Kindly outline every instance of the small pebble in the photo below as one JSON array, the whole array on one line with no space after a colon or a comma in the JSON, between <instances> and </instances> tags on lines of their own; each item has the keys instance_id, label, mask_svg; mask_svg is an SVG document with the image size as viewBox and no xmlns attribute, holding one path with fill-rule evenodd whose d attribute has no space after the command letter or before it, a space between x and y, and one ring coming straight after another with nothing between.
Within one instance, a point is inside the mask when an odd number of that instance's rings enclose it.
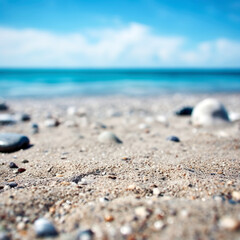
<instances>
[{"instance_id":1,"label":"small pebble","mask_svg":"<svg viewBox=\"0 0 240 240\"><path fill-rule=\"evenodd\" d=\"M124 235L130 235L132 233L132 229L130 225L125 225L121 227L120 230L121 234Z\"/></svg>"},{"instance_id":2,"label":"small pebble","mask_svg":"<svg viewBox=\"0 0 240 240\"><path fill-rule=\"evenodd\" d=\"M18 184L14 182L9 182L8 185L10 188L14 188L18 186Z\"/></svg>"},{"instance_id":3,"label":"small pebble","mask_svg":"<svg viewBox=\"0 0 240 240\"><path fill-rule=\"evenodd\" d=\"M26 171L26 169L24 168L18 168L18 173L22 173Z\"/></svg>"},{"instance_id":4,"label":"small pebble","mask_svg":"<svg viewBox=\"0 0 240 240\"><path fill-rule=\"evenodd\" d=\"M0 111L7 111L8 109L8 107L6 103L1 101L0 104Z\"/></svg>"},{"instance_id":5,"label":"small pebble","mask_svg":"<svg viewBox=\"0 0 240 240\"><path fill-rule=\"evenodd\" d=\"M193 109L194 108L190 106L186 106L184 107L183 107L176 111L175 114L178 116L191 116Z\"/></svg>"},{"instance_id":6,"label":"small pebble","mask_svg":"<svg viewBox=\"0 0 240 240\"><path fill-rule=\"evenodd\" d=\"M176 142L180 142L180 139L178 137L174 136L170 136L166 138L168 139L166 140Z\"/></svg>"},{"instance_id":7,"label":"small pebble","mask_svg":"<svg viewBox=\"0 0 240 240\"><path fill-rule=\"evenodd\" d=\"M92 240L94 238L94 234L92 230L91 229L87 229L87 230L80 231L77 236L76 240Z\"/></svg>"},{"instance_id":8,"label":"small pebble","mask_svg":"<svg viewBox=\"0 0 240 240\"><path fill-rule=\"evenodd\" d=\"M233 191L232 194L232 198L237 201L240 201L240 191Z\"/></svg>"},{"instance_id":9,"label":"small pebble","mask_svg":"<svg viewBox=\"0 0 240 240\"><path fill-rule=\"evenodd\" d=\"M59 125L59 121L57 119L51 118L46 120L45 119L44 125L49 128L56 127Z\"/></svg>"},{"instance_id":10,"label":"small pebble","mask_svg":"<svg viewBox=\"0 0 240 240\"><path fill-rule=\"evenodd\" d=\"M154 223L154 227L156 230L160 230L163 229L164 225L164 222L160 220L159 220Z\"/></svg>"},{"instance_id":11,"label":"small pebble","mask_svg":"<svg viewBox=\"0 0 240 240\"><path fill-rule=\"evenodd\" d=\"M39 218L34 222L34 226L35 232L38 237L48 237L57 236L58 234L57 230L56 229L52 223L48 220L44 218Z\"/></svg>"},{"instance_id":12,"label":"small pebble","mask_svg":"<svg viewBox=\"0 0 240 240\"><path fill-rule=\"evenodd\" d=\"M9 167L12 168L18 168L18 167L14 162L10 162Z\"/></svg>"},{"instance_id":13,"label":"small pebble","mask_svg":"<svg viewBox=\"0 0 240 240\"><path fill-rule=\"evenodd\" d=\"M116 136L116 135L111 132L105 131L106 132L102 132L98 137L98 141L104 143L109 143L107 144L113 143L117 143L119 144L123 142Z\"/></svg>"},{"instance_id":14,"label":"small pebble","mask_svg":"<svg viewBox=\"0 0 240 240\"><path fill-rule=\"evenodd\" d=\"M22 160L22 163L28 163L30 162L26 159Z\"/></svg>"},{"instance_id":15,"label":"small pebble","mask_svg":"<svg viewBox=\"0 0 240 240\"><path fill-rule=\"evenodd\" d=\"M221 218L219 222L219 225L220 227L229 231L234 231L239 229L240 225L240 221L239 221L236 219L232 217L229 216L225 216Z\"/></svg>"},{"instance_id":16,"label":"small pebble","mask_svg":"<svg viewBox=\"0 0 240 240\"><path fill-rule=\"evenodd\" d=\"M38 124L34 123L31 125L32 133L33 134L37 134L39 132L39 128Z\"/></svg>"}]
</instances>

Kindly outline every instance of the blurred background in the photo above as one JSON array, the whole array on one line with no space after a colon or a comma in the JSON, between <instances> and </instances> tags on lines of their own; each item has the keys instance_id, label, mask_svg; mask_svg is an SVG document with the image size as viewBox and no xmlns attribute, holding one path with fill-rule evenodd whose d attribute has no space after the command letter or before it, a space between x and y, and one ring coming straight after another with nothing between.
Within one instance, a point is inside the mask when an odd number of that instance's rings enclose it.
<instances>
[{"instance_id":1,"label":"blurred background","mask_svg":"<svg viewBox=\"0 0 240 240\"><path fill-rule=\"evenodd\" d=\"M221 0L185 0L181 1L173 0L134 0L112 1L105 0L99 1L67 0L0 0L0 97L37 97L99 95L156 95L165 93L180 92L200 93L205 92L240 92L240 0L225 1Z\"/></svg>"}]
</instances>

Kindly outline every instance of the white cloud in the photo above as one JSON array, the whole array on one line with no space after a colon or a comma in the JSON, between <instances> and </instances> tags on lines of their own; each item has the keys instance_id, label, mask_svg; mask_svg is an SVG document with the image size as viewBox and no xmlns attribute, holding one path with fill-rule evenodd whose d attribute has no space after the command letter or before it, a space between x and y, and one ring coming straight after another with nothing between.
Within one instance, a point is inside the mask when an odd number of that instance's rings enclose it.
<instances>
[{"instance_id":1,"label":"white cloud","mask_svg":"<svg viewBox=\"0 0 240 240\"><path fill-rule=\"evenodd\" d=\"M180 36L165 36L154 34L148 26L136 23L132 23L125 27L116 29L111 29L91 30L86 33L60 34L33 29L28 29L20 30L0 27L0 66L3 67L139 67L143 66L150 67L186 67L190 66L203 67L240 67L240 42L220 38L212 41L200 42L190 49L188 48L188 40Z\"/></svg>"}]
</instances>

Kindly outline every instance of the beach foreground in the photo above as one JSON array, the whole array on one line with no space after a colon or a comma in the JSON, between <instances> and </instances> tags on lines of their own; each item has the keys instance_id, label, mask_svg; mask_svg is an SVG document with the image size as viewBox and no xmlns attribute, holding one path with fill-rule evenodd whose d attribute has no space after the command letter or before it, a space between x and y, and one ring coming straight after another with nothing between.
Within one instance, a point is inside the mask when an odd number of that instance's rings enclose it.
<instances>
[{"instance_id":1,"label":"beach foreground","mask_svg":"<svg viewBox=\"0 0 240 240\"><path fill-rule=\"evenodd\" d=\"M0 127L0 132L11 132L24 134L30 138L31 148L11 153L1 153L0 158L0 229L14 239L36 239L33 225L35 220L41 217L49 219L55 226L59 234L55 239L84 239L77 236L81 230L91 229L94 239L238 239L240 235L240 163L240 130L238 122L219 127L197 128L190 124L190 117L174 116L174 111L184 106L194 106L208 95L169 95L160 97L148 98L111 97L87 98L35 99L9 100L10 112L23 112L32 116L30 121ZM240 112L240 95L236 94L210 96L220 100L230 112ZM113 132L123 143L114 143L100 142L98 138L103 131ZM19 174L15 168L9 168L9 162L13 162L20 168L27 170ZM173 135L179 138L181 142L167 141L166 138ZM18 187L10 188L8 182L16 182ZM39 132L33 130L32 123L38 124Z\"/></svg>"}]
</instances>

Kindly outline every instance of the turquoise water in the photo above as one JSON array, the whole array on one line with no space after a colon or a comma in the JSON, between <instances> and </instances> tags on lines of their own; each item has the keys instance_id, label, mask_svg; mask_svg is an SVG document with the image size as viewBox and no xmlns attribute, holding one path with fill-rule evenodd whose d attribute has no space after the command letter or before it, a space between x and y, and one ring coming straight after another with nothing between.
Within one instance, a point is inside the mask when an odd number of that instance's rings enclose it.
<instances>
[{"instance_id":1,"label":"turquoise water","mask_svg":"<svg viewBox=\"0 0 240 240\"><path fill-rule=\"evenodd\" d=\"M212 70L164 69L126 69L116 70L112 69L106 70L65 70L43 69L39 70L33 69L24 69L20 70L14 69L2 69L0 72L0 97L10 98L29 97L51 97L74 96L93 96L116 95L139 96L149 96L173 93L240 93L240 70Z\"/></svg>"}]
</instances>

